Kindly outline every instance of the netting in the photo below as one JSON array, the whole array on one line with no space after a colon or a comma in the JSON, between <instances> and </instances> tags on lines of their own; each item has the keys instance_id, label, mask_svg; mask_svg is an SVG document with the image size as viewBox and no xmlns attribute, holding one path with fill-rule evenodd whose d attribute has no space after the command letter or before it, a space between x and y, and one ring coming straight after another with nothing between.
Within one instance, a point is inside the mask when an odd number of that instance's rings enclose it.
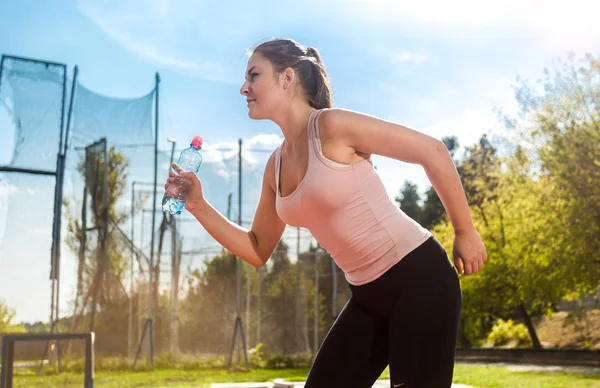
<instances>
[{"instance_id":1,"label":"netting","mask_svg":"<svg viewBox=\"0 0 600 388\"><path fill-rule=\"evenodd\" d=\"M40 320L39 301L43 300L50 304L49 281L54 204L55 176L13 172L0 172L0 295L10 307L18 307L20 316L24 320ZM50 173L56 172L66 96L65 65L51 64L3 56L0 85L0 165L5 170L32 170ZM50 312L50 305L43 310L45 315Z\"/></svg>"},{"instance_id":2,"label":"netting","mask_svg":"<svg viewBox=\"0 0 600 388\"><path fill-rule=\"evenodd\" d=\"M2 150L12 152L7 165L12 167L45 170L50 171L55 170L56 159L59 149L64 107L66 102L65 75L66 68L62 65L48 64L9 58L5 58L3 63L2 78L1 82L2 88L1 92L3 108L12 116L13 122L12 131L6 129L6 145L12 140L12 147ZM26 152L35 150L35 153Z\"/></svg>"},{"instance_id":3,"label":"netting","mask_svg":"<svg viewBox=\"0 0 600 388\"><path fill-rule=\"evenodd\" d=\"M234 322L239 309L248 350L261 343L270 354L312 353L317 347L349 296L344 277L325 252L319 251L309 231L288 227L268 264L259 271L243 262L238 294L237 261L216 242L187 211L173 218L161 211L163 185L168 175L171 157L171 150L160 150L158 156L156 211L153 229L154 143L156 90L135 98L114 98L98 94L75 81L66 163L62 225L61 302L62 331L94 330L97 334L96 352L100 355L134 355L141 338L152 301L153 347L156 355L168 352L228 356L234 333ZM279 139L257 136L243 143L241 154L241 218L239 196L239 152L237 143L217 144L201 130L186 139L178 139L174 160L195 134L204 136L203 164L199 172L206 198L219 212L250 228L260 196L265 165ZM35 177L43 180L44 190L15 196L21 204L7 206L9 227L5 233L13 246L13 255L1 262L0 273L27 253L32 244L16 243L19 230L14 225L31 232L33 222L49 230L52 224L53 178ZM28 143L29 131L21 124L18 135L19 152L30 150L39 159L48 158L48 151ZM45 245L43 264L27 268L27 276L47 280L50 240ZM23 166L54 168L56 159ZM21 184L18 179L31 179L17 174L11 177L10 185ZM48 289L40 289L39 283L31 289L47 298ZM25 94L37 94L33 86L14 100L25 99ZM14 117L16 103L8 102L9 117ZM19 114L26 116L40 111L28 108ZM37 208L37 213L24 215L24 209ZM59 119L61 110L57 109L52 119ZM238 331L236 350L241 342ZM159 140L167 137L159 131ZM150 247L154 234L154 252ZM29 117L21 122L36 121ZM148 351L146 342L141 351ZM150 256L155 267L150 268ZM151 269L153 282L149 283Z\"/></svg>"},{"instance_id":4,"label":"netting","mask_svg":"<svg viewBox=\"0 0 600 388\"><path fill-rule=\"evenodd\" d=\"M68 310L63 311L63 316L76 314L77 318L72 324L71 330L83 329L94 330L101 336L119 338L118 343L122 343L127 334L128 309L122 310L129 297L129 266L132 246L130 242L131 230L128 221L130 215L132 186L134 182L152 182L154 175L154 138L153 121L154 91L138 98L122 99L112 98L97 94L76 81L71 119L71 133L68 152L64 195L66 203L65 222L68 226L65 238L67 242L65 256L71 256L70 263L77 263L77 267L63 268L65 272L77 271L80 287L72 287L64 297L77 302ZM87 232L82 240L83 211L85 207L87 214ZM124 349L107 346L103 350L115 352ZM87 187L87 198L82 194ZM103 343L110 344L109 337ZM81 249L85 242L85 249Z\"/></svg>"}]
</instances>

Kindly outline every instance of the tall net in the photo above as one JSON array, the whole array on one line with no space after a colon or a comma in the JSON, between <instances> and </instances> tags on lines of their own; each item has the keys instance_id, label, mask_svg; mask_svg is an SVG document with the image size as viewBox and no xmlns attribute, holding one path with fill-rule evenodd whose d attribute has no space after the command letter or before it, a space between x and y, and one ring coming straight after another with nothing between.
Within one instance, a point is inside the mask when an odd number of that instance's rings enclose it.
<instances>
[{"instance_id":1,"label":"tall net","mask_svg":"<svg viewBox=\"0 0 600 388\"><path fill-rule=\"evenodd\" d=\"M45 319L50 310L49 304L40 314L40 299L50 303L49 279L56 180L55 176L38 174L42 173L53 174L57 168L57 156L60 150L64 108L67 100L66 89L65 66L5 56L2 60L0 86L0 167L11 172L0 172L0 297L12 308L18 307L19 319L31 322Z\"/></svg>"},{"instance_id":2,"label":"tall net","mask_svg":"<svg viewBox=\"0 0 600 388\"><path fill-rule=\"evenodd\" d=\"M237 315L241 318L248 350L262 343L269 354L305 354L307 364L348 297L344 276L333 264L331 258L320 250L307 230L288 227L267 265L258 270L233 257L205 231L189 212L173 217L161 211L161 201L172 158L176 159L191 139L177 139L177 149L158 151L157 196L154 204L154 158L156 90L135 98L114 98L98 94L75 80L65 172L61 251L61 303L62 331L94 330L97 335L96 350L98 355L135 355L148 318L152 316L154 354L172 353L217 356L224 361L230 354L234 333L238 336L233 348L240 359L241 334L234 326ZM55 178L35 176L31 178L3 174L3 195L14 201L4 207L10 228L6 228L0 259L2 287L15 278L6 263L27 263L26 274L37 281L31 288L40 299L49 300L48 289L39 287L47 278ZM240 158L238 144L216 144L205 136L204 161L199 173L207 200L221 213L245 227L250 227L260 198L265 165L279 139L257 137L243 143ZM30 117L14 122L11 155L6 164L20 162L22 167L54 168L56 160L39 161L58 151L58 138L47 138L37 147L35 132L23 123L53 122L59 134L62 107L47 97L45 109L18 108L24 96L3 99L6 117L42 114L37 121ZM33 224L46 228L47 240L28 238L26 250L15 236L34 234ZM42 260L35 268L29 265L30 246L44 242ZM45 191L29 191L19 179L41 180ZM10 88L2 88L3 95L14 96L19 84L11 81ZM34 159L20 159L26 148L36 154ZM33 105L46 94L30 92ZM55 78L46 74L47 82L58 90ZM140 350L144 353L149 350L146 340ZM51 142L57 143L51 151L45 150ZM168 134L158 133L161 144ZM256 352L250 352L251 360L256 363ZM15 301L20 310L25 304ZM206 135L201 129L195 135Z\"/></svg>"},{"instance_id":3,"label":"tall net","mask_svg":"<svg viewBox=\"0 0 600 388\"><path fill-rule=\"evenodd\" d=\"M120 99L104 96L90 90L76 81L71 119L71 133L68 153L64 194L66 203L65 222L68 226L65 238L67 245L65 255L71 256L69 273L77 273L77 287L72 287L64 298L77 301L63 314L77 317L72 324L71 330L86 329L98 332L99 352L118 354L127 352L126 342L129 314L128 310L131 252L135 248L131 243L131 193L133 184L152 183L154 176L154 132L153 127L154 91L138 98ZM91 227L83 228L84 218L83 208L87 210L86 223L91 223Z\"/></svg>"}]
</instances>

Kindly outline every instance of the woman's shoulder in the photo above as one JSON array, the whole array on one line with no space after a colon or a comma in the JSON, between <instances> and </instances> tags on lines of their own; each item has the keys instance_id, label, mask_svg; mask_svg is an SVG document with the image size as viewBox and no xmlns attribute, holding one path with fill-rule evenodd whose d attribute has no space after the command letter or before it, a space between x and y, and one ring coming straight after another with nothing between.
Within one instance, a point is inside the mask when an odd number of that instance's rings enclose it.
<instances>
[{"instance_id":1,"label":"woman's shoulder","mask_svg":"<svg viewBox=\"0 0 600 388\"><path fill-rule=\"evenodd\" d=\"M317 123L321 137L327 139L325 138L341 137L353 128L353 123L355 123L357 118L366 116L365 114L348 109L340 108L328 108L320 110L317 120Z\"/></svg>"}]
</instances>

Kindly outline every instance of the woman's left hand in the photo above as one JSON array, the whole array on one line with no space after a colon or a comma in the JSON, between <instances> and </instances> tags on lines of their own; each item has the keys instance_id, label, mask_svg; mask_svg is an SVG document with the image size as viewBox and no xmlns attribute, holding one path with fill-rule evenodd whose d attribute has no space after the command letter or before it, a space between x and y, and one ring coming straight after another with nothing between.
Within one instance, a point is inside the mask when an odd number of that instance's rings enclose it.
<instances>
[{"instance_id":1,"label":"woman's left hand","mask_svg":"<svg viewBox=\"0 0 600 388\"><path fill-rule=\"evenodd\" d=\"M487 258L486 249L479 234L474 227L470 229L462 231L457 231L455 234L453 249L453 255L455 264L460 275L469 275L477 273L483 266Z\"/></svg>"}]
</instances>

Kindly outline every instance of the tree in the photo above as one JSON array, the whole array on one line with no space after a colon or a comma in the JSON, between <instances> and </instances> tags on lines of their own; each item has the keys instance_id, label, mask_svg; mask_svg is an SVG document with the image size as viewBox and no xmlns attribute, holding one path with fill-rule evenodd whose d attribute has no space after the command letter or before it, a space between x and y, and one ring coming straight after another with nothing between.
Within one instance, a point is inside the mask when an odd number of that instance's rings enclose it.
<instances>
[{"instance_id":1,"label":"tree","mask_svg":"<svg viewBox=\"0 0 600 388\"><path fill-rule=\"evenodd\" d=\"M498 171L499 167L496 149L491 144L485 134L480 139L478 143L466 149L466 155L464 160L458 164L457 168L468 201L474 208L478 210L484 222L487 222L483 204L487 202L495 200L495 192L498 185Z\"/></svg>"},{"instance_id":2,"label":"tree","mask_svg":"<svg viewBox=\"0 0 600 388\"><path fill-rule=\"evenodd\" d=\"M507 319L518 313L527 327L534 347L542 347L530 316L543 314L555 308L565 291L565 283L561 281L560 265L552 254L555 229L547 227L553 224L553 216L547 212L547 187L536 176L530 162L521 148L517 146L515 152L505 158L470 158L461 163L461 168L472 173L469 187L475 199L469 204L474 208L473 217L475 224L485 243L488 256L484 269L475 275L461 278L464 299L460 334L461 342L468 345L483 339L497 318ZM454 234L452 226L447 222L436 228L435 232L446 247L451 251ZM470 149L472 155L490 155L490 143L483 141ZM493 181L493 191L486 192L486 185ZM488 163L488 167L474 166L482 161Z\"/></svg>"},{"instance_id":3,"label":"tree","mask_svg":"<svg viewBox=\"0 0 600 388\"><path fill-rule=\"evenodd\" d=\"M405 214L413 219L418 222L422 221L421 220L421 208L419 203L420 199L420 196L417 191L417 186L409 181L405 181L405 182L399 194L395 199L401 209Z\"/></svg>"},{"instance_id":4,"label":"tree","mask_svg":"<svg viewBox=\"0 0 600 388\"><path fill-rule=\"evenodd\" d=\"M424 202L420 204L421 198L417 191L417 186L406 180L405 183L399 194L395 199L398 203L400 207L405 213L418 222L426 229L431 229L442 220L445 214L445 209L434 187L430 186L426 192ZM460 145L456 136L450 136L441 138L452 158Z\"/></svg>"},{"instance_id":5,"label":"tree","mask_svg":"<svg viewBox=\"0 0 600 388\"><path fill-rule=\"evenodd\" d=\"M443 205L434 187L430 186L426 192L422 207L421 208L421 218L422 226L430 230L436 225L443 220L446 213ZM458 139L455 135L442 138L442 140L449 152L452 159L459 147Z\"/></svg>"},{"instance_id":6,"label":"tree","mask_svg":"<svg viewBox=\"0 0 600 388\"><path fill-rule=\"evenodd\" d=\"M583 296L594 293L600 283L600 258L597 254L600 250L600 149L600 105L600 61L590 54L577 61L571 55L567 61L559 61L559 67L552 72L545 68L545 78L539 81L540 89L519 78L520 85L516 86L516 95L520 110L519 117L508 121L534 153L540 173L551 187L549 210L561 225L561 234L555 237L561 242L554 254L561 258L562 265L575 291Z\"/></svg>"},{"instance_id":7,"label":"tree","mask_svg":"<svg viewBox=\"0 0 600 388\"><path fill-rule=\"evenodd\" d=\"M461 338L472 341L484 336L493 319L518 314L528 328L534 347L541 347L531 317L555 310L561 299L572 294L584 296L597 291L600 280L600 262L598 258L600 226L600 168L600 129L600 107L597 103L600 92L600 62L589 54L576 67L572 58L553 74L547 69L538 89L522 79L515 91L520 110L518 119L506 118L507 128L515 130L517 136L512 145L512 152L504 158L498 158L496 150L486 138L482 138L477 146L469 149L465 160L458 166L477 227L482 235L488 251L488 261L483 271L475 276L461 278L464 297ZM447 246L451 246L452 228L447 222L435 230Z\"/></svg>"},{"instance_id":8,"label":"tree","mask_svg":"<svg viewBox=\"0 0 600 388\"><path fill-rule=\"evenodd\" d=\"M236 287L235 265L231 265L231 257L228 252L224 252L205 261L203 271L196 269L190 272L187 277L188 290L182 303L181 324L180 335L182 348L189 351L200 351L208 353L224 353L228 351L233 332L233 325L235 317Z\"/></svg>"},{"instance_id":9,"label":"tree","mask_svg":"<svg viewBox=\"0 0 600 388\"><path fill-rule=\"evenodd\" d=\"M4 333L25 332L25 328L21 325L15 325L13 322L16 313L15 310L10 308L5 304L3 300L0 300L0 333Z\"/></svg>"},{"instance_id":10,"label":"tree","mask_svg":"<svg viewBox=\"0 0 600 388\"><path fill-rule=\"evenodd\" d=\"M296 338L296 318L294 312L294 303L296 295L295 283L296 279L296 269L289 259L288 252L289 248L283 240L280 240L273 253L269 261L268 268L263 279L264 299L264 312L262 315L263 326L266 332L270 333L268 338L262 340L269 349L277 350L285 354L290 353L296 350L298 346L293 339Z\"/></svg>"},{"instance_id":11,"label":"tree","mask_svg":"<svg viewBox=\"0 0 600 388\"><path fill-rule=\"evenodd\" d=\"M78 162L77 169L85 184L84 198L90 197L89 207L85 199L81 205L91 210L91 214L86 216L86 228L94 227L98 236L96 244L88 244L86 236L90 232L84 231L83 218L79 219L74 214L76 210L71 208L75 203L73 199L65 199L64 204L67 208L67 231L66 242L70 249L80 257L76 301L83 297L81 312L73 312L77 317L88 306L90 310L89 321L90 330L96 330L96 311L101 311L104 317L105 330L122 331L122 323L127 315L123 298L126 294L123 283L128 261L124 252L129 252L129 247L121 237L119 227L128 217L128 211L118 209L116 205L119 198L123 196L127 181L129 163L121 152L112 147L107 152L107 162L103 156L104 149L99 145L89 149L85 157ZM105 170L108 174L105 191ZM83 289L87 290L84 297Z\"/></svg>"}]
</instances>

